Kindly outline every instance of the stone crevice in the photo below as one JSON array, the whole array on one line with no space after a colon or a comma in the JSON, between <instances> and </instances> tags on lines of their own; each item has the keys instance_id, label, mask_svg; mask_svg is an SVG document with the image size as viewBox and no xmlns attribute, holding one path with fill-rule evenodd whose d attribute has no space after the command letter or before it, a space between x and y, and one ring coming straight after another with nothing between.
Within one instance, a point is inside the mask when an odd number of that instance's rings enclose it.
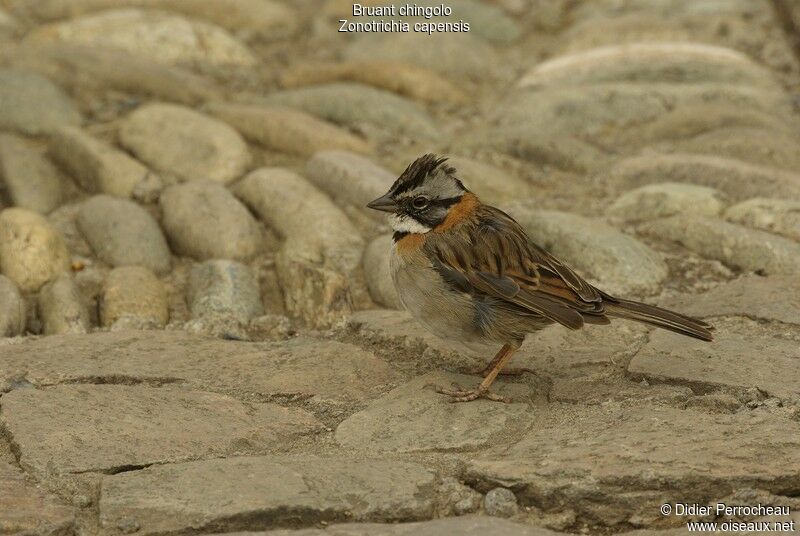
<instances>
[{"instance_id":1,"label":"stone crevice","mask_svg":"<svg viewBox=\"0 0 800 536\"><path fill-rule=\"evenodd\" d=\"M94 469L83 471L74 471L70 473L77 475L91 473L98 474L113 475L130 472L137 471L156 465L155 463L147 463L143 464L129 464L111 467L100 470Z\"/></svg>"},{"instance_id":2,"label":"stone crevice","mask_svg":"<svg viewBox=\"0 0 800 536\"><path fill-rule=\"evenodd\" d=\"M14 458L14 465L22 470L21 461L22 453L19 444L15 441L11 432L3 419L2 404L1 397L0 400L0 441L5 441L8 445L10 451Z\"/></svg>"},{"instance_id":3,"label":"stone crevice","mask_svg":"<svg viewBox=\"0 0 800 536\"><path fill-rule=\"evenodd\" d=\"M159 387L167 385L182 384L187 382L185 378L169 377L137 377L125 375L106 375L104 376L89 376L66 379L66 380L53 383L43 383L39 387L50 387L58 385L79 384L102 385L125 385L129 386L142 385L153 387Z\"/></svg>"}]
</instances>

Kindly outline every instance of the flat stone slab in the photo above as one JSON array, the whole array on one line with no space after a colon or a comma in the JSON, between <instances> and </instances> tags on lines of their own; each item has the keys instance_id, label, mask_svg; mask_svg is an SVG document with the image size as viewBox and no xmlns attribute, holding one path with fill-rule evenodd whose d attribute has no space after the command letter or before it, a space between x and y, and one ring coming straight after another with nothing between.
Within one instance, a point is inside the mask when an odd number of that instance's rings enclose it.
<instances>
[{"instance_id":1,"label":"flat stone slab","mask_svg":"<svg viewBox=\"0 0 800 536\"><path fill-rule=\"evenodd\" d=\"M384 460L357 461L338 458L310 458L239 457L151 467L140 471L128 472L103 478L99 506L101 525L108 530L122 525L138 527L137 534L144 535L210 530L223 526L252 530L326 521L363 520L414 520L432 517L436 502L436 473L417 464Z\"/></svg>"},{"instance_id":2,"label":"flat stone slab","mask_svg":"<svg viewBox=\"0 0 800 536\"><path fill-rule=\"evenodd\" d=\"M172 382L185 382L191 387L261 400L273 397L292 397L311 398L315 401L339 403L367 398L379 393L396 378L387 362L353 345L307 337L299 337L288 341L272 343L251 343L226 341L198 336L179 331L123 331L82 335L51 336L12 346L0 347L0 388L22 377L37 387L76 382L101 383L139 383L160 384Z\"/></svg>"},{"instance_id":3,"label":"flat stone slab","mask_svg":"<svg viewBox=\"0 0 800 536\"><path fill-rule=\"evenodd\" d=\"M660 504L679 502L709 504L739 489L762 489L779 495L800 485L800 422L785 419L765 410L744 411L733 414L714 414L693 410L649 405L608 403L600 406L581 406L569 404L553 404L530 415L531 428L524 439L500 452L469 461L465 481L484 492L497 486L511 488L522 506L534 505L543 512L574 517L576 526L622 529L632 526L655 528L680 525L684 519L675 516L663 517L659 512Z\"/></svg>"},{"instance_id":4,"label":"flat stone slab","mask_svg":"<svg viewBox=\"0 0 800 536\"><path fill-rule=\"evenodd\" d=\"M45 389L17 389L3 395L1 420L21 452L20 465L40 476L55 470L60 473L102 472L112 473L132 467L241 453L260 454L277 447L286 450L293 439L322 430L322 424L306 411L295 408L284 408L274 404L245 404L224 395L169 387L156 388L141 386L107 385L62 385Z\"/></svg>"},{"instance_id":5,"label":"flat stone slab","mask_svg":"<svg viewBox=\"0 0 800 536\"><path fill-rule=\"evenodd\" d=\"M324 529L313 528L296 530L284 529L255 533L228 533L223 536L294 536L488 536L554 536L561 533L542 528L486 516L470 515L418 522L391 524L367 523L348 523L336 524Z\"/></svg>"},{"instance_id":6,"label":"flat stone slab","mask_svg":"<svg viewBox=\"0 0 800 536\"><path fill-rule=\"evenodd\" d=\"M648 343L637 353L628 366L628 372L636 377L643 377L656 382L678 382L688 384L704 384L714 386L726 386L745 389L756 387L772 396L793 397L800 395L800 345L797 341L725 331L718 332L713 342L705 343L659 331L653 333Z\"/></svg>"},{"instance_id":7,"label":"flat stone slab","mask_svg":"<svg viewBox=\"0 0 800 536\"><path fill-rule=\"evenodd\" d=\"M384 344L389 343L397 349L401 349L412 355L433 354L438 358L446 359L448 358L457 359L456 353L459 349L427 331L418 324L408 312L399 310L382 309L360 311L354 312L348 319L347 327L360 337L368 341L379 341Z\"/></svg>"},{"instance_id":8,"label":"flat stone slab","mask_svg":"<svg viewBox=\"0 0 800 536\"><path fill-rule=\"evenodd\" d=\"M538 373L555 378L567 378L582 377L614 367L618 361L623 361L642 341L648 328L637 322L614 319L611 325L586 325L578 331L573 331L558 325L551 326L528 336L509 366L532 368Z\"/></svg>"},{"instance_id":9,"label":"flat stone slab","mask_svg":"<svg viewBox=\"0 0 800 536\"><path fill-rule=\"evenodd\" d=\"M454 381L468 388L476 387L480 377L441 373L433 373L418 378L392 391L362 411L353 415L340 424L336 432L336 441L344 447L380 452L459 451L476 450L491 444L507 442L527 429L530 410L526 403L505 404L482 400L461 404L449 403L449 397L437 393L425 386L431 382L449 388ZM524 401L524 393L514 387L527 388L523 385L504 386L498 381L493 390L499 394L514 396Z\"/></svg>"},{"instance_id":10,"label":"flat stone slab","mask_svg":"<svg viewBox=\"0 0 800 536\"><path fill-rule=\"evenodd\" d=\"M663 306L680 311L685 314L699 317L728 316L739 316L777 321L792 324L800 324L800 279L795 275L781 275L765 276L749 275L720 285L698 296L689 294L677 296L664 301Z\"/></svg>"},{"instance_id":11,"label":"flat stone slab","mask_svg":"<svg viewBox=\"0 0 800 536\"><path fill-rule=\"evenodd\" d=\"M74 530L74 514L71 508L57 503L53 498L27 480L22 472L8 464L0 462L0 534L34 534L38 536L58 536L66 534L72 534Z\"/></svg>"}]
</instances>

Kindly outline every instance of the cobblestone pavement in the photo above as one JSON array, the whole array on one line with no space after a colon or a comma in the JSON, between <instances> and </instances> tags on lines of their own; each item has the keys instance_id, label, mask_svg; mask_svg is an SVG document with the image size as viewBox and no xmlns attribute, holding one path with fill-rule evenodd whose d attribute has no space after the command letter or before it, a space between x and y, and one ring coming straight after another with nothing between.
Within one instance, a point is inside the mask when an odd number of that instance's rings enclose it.
<instances>
[{"instance_id":1,"label":"cobblestone pavement","mask_svg":"<svg viewBox=\"0 0 800 536\"><path fill-rule=\"evenodd\" d=\"M678 534L688 518L660 513L662 503L774 504L800 509L800 357L800 9L788 0L456 0L451 19L470 22L470 33L339 33L340 19L353 18L350 0L0 0L0 534L66 535L181 535L246 531L289 536L421 535ZM529 339L513 362L537 372L500 380L498 390L515 402L449 404L425 384L477 381L464 373L491 357L465 354L427 335L400 308L386 269L389 227L363 206L386 188L411 159L429 150L450 155L464 182L480 196L514 215L538 241L602 287L708 319L718 327L716 342L705 344L622 321L573 333L554 326Z\"/></svg>"}]
</instances>

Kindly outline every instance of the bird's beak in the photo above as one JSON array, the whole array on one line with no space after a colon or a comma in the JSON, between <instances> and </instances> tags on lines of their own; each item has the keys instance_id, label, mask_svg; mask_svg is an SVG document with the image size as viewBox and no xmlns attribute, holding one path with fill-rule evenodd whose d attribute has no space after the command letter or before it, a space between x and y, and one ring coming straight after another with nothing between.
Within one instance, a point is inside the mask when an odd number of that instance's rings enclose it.
<instances>
[{"instance_id":1,"label":"bird's beak","mask_svg":"<svg viewBox=\"0 0 800 536\"><path fill-rule=\"evenodd\" d=\"M376 210L392 213L396 211L398 207L396 203L392 200L389 193L388 193L378 198L365 205L369 208Z\"/></svg>"}]
</instances>

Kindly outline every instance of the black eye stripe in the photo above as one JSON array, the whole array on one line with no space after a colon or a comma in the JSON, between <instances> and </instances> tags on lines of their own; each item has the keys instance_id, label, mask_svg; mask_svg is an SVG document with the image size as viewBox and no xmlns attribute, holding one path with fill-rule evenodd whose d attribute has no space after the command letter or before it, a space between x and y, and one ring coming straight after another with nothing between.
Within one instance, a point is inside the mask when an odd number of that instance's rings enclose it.
<instances>
[{"instance_id":1,"label":"black eye stripe","mask_svg":"<svg viewBox=\"0 0 800 536\"><path fill-rule=\"evenodd\" d=\"M444 199L436 199L431 201L430 204L436 206L446 208L451 206L457 203L461 200L461 196L455 197Z\"/></svg>"},{"instance_id":2,"label":"black eye stripe","mask_svg":"<svg viewBox=\"0 0 800 536\"><path fill-rule=\"evenodd\" d=\"M429 200L425 208L427 209L434 207L443 208L447 208L457 203L461 200L461 196L443 199L437 199ZM414 209L413 203L417 196L404 200L405 204L411 208Z\"/></svg>"}]
</instances>

